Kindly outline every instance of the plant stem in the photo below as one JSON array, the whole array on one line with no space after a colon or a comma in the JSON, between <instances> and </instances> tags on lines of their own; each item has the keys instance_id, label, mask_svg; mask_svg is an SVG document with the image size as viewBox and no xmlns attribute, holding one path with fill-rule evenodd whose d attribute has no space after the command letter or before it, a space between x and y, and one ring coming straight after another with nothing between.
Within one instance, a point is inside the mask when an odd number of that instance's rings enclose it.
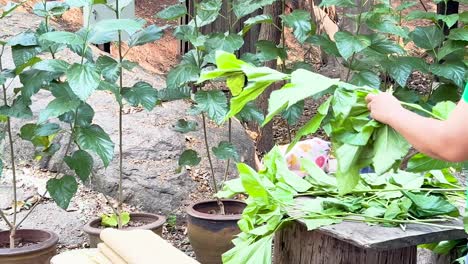
<instances>
[{"instance_id":1,"label":"plant stem","mask_svg":"<svg viewBox=\"0 0 468 264\"><path fill-rule=\"evenodd\" d=\"M7 116L7 131L9 142L10 151L10 155L12 170L12 174L13 196L13 220L10 224L10 248L15 248L15 244L14 240L16 232L17 210L17 193L16 174L15 155L13 143L13 134L11 128L11 120L9 116ZM7 91L5 84L2 85L4 106L8 106ZM5 47L2 44L2 48L0 54L0 72L3 71L3 66L2 59ZM2 213L3 218L4 216L2 211Z\"/></svg>"},{"instance_id":2,"label":"plant stem","mask_svg":"<svg viewBox=\"0 0 468 264\"><path fill-rule=\"evenodd\" d=\"M202 113L202 120L203 126L204 140L205 146L207 153L207 159L208 157L211 172L211 176L214 193L217 193L218 191L217 183L215 175L214 168L211 156L208 139L207 134L207 130L205 113ZM225 213L224 205L221 200L217 197L216 198L217 202L220 209L221 214L224 215Z\"/></svg>"},{"instance_id":3,"label":"plant stem","mask_svg":"<svg viewBox=\"0 0 468 264\"><path fill-rule=\"evenodd\" d=\"M49 32L49 16L46 16L45 19L45 24L46 32ZM47 0L44 0L43 3L44 11L47 12ZM51 47L49 47L49 50L51 54L53 60L54 58L55 60L55 55Z\"/></svg>"},{"instance_id":4,"label":"plant stem","mask_svg":"<svg viewBox=\"0 0 468 264\"><path fill-rule=\"evenodd\" d=\"M118 228L120 229L123 227L121 219L123 198L123 105L119 103L119 173L118 196L118 204L117 208L118 216L117 214L118 224ZM120 66L119 91L120 95L123 88L123 71L122 64L123 60L122 43L122 35L121 31L118 31L118 49ZM116 0L116 18L120 20L120 13L119 0Z\"/></svg>"},{"instance_id":5,"label":"plant stem","mask_svg":"<svg viewBox=\"0 0 468 264\"><path fill-rule=\"evenodd\" d=\"M364 5L363 0L360 0L359 3L359 14L357 20L357 26L355 35L358 35L360 31L362 23L362 19L363 7ZM355 51L352 55L349 65L348 72L347 70L346 80L344 81L348 82L351 75L351 68L353 63L355 59L356 54Z\"/></svg>"},{"instance_id":6,"label":"plant stem","mask_svg":"<svg viewBox=\"0 0 468 264\"><path fill-rule=\"evenodd\" d=\"M30 215L36 208L41 202L48 192L47 188L35 204L34 204L28 212L16 226L18 229L21 225ZM65 153L64 155L67 156L68 153L74 140L73 133L73 129L71 135L70 133L70 138L66 146ZM57 178L63 166L64 160L63 158L58 165L56 174L54 178ZM75 112L75 117L74 126L76 126L76 122L77 110Z\"/></svg>"}]
</instances>

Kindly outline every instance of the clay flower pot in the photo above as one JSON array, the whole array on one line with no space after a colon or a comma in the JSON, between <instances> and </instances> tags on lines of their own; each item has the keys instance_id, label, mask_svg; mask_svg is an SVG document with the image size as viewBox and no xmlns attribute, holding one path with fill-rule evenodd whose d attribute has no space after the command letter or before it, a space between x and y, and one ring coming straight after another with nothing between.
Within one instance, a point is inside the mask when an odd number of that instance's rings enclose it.
<instances>
[{"instance_id":1,"label":"clay flower pot","mask_svg":"<svg viewBox=\"0 0 468 264\"><path fill-rule=\"evenodd\" d=\"M217 264L222 263L222 254L234 247L231 241L236 235L240 233L237 223L241 218L242 212L246 206L244 202L236 200L222 200L226 211L226 215L210 214L210 212L219 211L219 207L216 200L204 201L190 205L187 209L188 217L188 238L194 250L197 259L200 263L207 264Z\"/></svg>"},{"instance_id":2,"label":"clay flower pot","mask_svg":"<svg viewBox=\"0 0 468 264\"><path fill-rule=\"evenodd\" d=\"M12 249L8 248L0 248L0 263L11 264L44 264L49 263L51 259L56 253L56 247L58 240L58 236L53 232L42 230L24 229L16 230L16 238L21 240L24 243L35 243L31 245ZM0 245L9 245L9 231L2 231L0 234Z\"/></svg>"},{"instance_id":3,"label":"clay flower pot","mask_svg":"<svg viewBox=\"0 0 468 264\"><path fill-rule=\"evenodd\" d=\"M162 235L162 230L163 226L166 221L166 217L154 214L144 213L131 213L130 216L131 222L134 221L148 223L141 226L135 227L124 227L123 230L133 230L137 229L150 230L160 236ZM97 244L102 242L100 238L100 233L104 228L100 226L101 218L96 218L85 225L83 229L85 233L87 233L89 237L89 245L93 248L97 247Z\"/></svg>"}]
</instances>

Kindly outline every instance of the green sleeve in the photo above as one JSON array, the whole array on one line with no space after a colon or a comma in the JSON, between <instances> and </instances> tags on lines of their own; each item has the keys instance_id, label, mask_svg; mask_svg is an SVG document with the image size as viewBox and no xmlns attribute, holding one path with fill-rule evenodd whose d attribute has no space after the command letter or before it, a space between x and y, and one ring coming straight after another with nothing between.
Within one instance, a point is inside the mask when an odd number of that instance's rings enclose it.
<instances>
[{"instance_id":1,"label":"green sleeve","mask_svg":"<svg viewBox=\"0 0 468 264\"><path fill-rule=\"evenodd\" d=\"M463 94L463 97L462 97L464 101L468 103L468 82L465 87L465 90Z\"/></svg>"}]
</instances>

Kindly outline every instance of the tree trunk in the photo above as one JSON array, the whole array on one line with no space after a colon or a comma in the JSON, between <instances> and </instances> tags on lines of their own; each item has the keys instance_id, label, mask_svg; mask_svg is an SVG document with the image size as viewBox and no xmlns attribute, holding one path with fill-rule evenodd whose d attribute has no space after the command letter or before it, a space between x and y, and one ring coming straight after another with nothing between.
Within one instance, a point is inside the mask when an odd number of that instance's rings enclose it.
<instances>
[{"instance_id":1,"label":"tree trunk","mask_svg":"<svg viewBox=\"0 0 468 264\"><path fill-rule=\"evenodd\" d=\"M327 235L318 231L308 231L304 225L298 223L295 223L276 234L274 244L274 263L277 264L368 264L416 264L417 253L415 246L398 249L382 250L360 248L351 244Z\"/></svg>"},{"instance_id":2,"label":"tree trunk","mask_svg":"<svg viewBox=\"0 0 468 264\"><path fill-rule=\"evenodd\" d=\"M257 145L257 149L260 154L264 154L271 150L274 145L273 134L273 122L268 123L265 127L259 128L258 125L250 125L251 129L258 132ZM259 40L267 40L271 41L275 43L279 43L281 38L281 32L277 28L270 24L262 24L259 35ZM281 27L280 18L282 11L282 4L281 0L277 0L274 4L265 7L263 13L271 15L274 20L273 22L279 27ZM268 100L272 91L280 88L280 84L275 84L270 87L259 97L257 101L257 105L265 115L268 111ZM276 69L277 65L277 60L273 60L265 63L265 66L271 68Z\"/></svg>"}]
</instances>

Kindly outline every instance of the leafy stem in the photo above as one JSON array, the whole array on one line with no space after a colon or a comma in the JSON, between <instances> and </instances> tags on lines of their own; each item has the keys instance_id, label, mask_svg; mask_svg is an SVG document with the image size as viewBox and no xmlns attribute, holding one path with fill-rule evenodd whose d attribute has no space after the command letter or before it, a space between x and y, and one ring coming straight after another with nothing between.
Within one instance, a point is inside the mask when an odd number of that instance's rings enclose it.
<instances>
[{"instance_id":1,"label":"leafy stem","mask_svg":"<svg viewBox=\"0 0 468 264\"><path fill-rule=\"evenodd\" d=\"M46 32L49 32L49 19L50 19L49 15L46 15L45 18L45 26ZM44 0L43 2L44 12L47 13L47 0ZM54 58L55 60L55 53L53 52L52 47L49 47L49 50L51 54L53 60Z\"/></svg>"},{"instance_id":2,"label":"leafy stem","mask_svg":"<svg viewBox=\"0 0 468 264\"><path fill-rule=\"evenodd\" d=\"M13 135L11 127L11 120L9 116L7 116L7 131L9 142L10 151L10 155L12 170L12 174L13 196L13 221L11 222L6 221L10 227L10 248L15 248L15 239L14 241L16 231L17 211L17 193L16 174L15 155L13 141ZM8 107L7 90L5 84L2 84L3 96L4 105ZM5 46L2 45L2 48L0 54L0 72L3 71L3 66L2 59L4 51ZM6 218L2 211L2 218Z\"/></svg>"},{"instance_id":3,"label":"leafy stem","mask_svg":"<svg viewBox=\"0 0 468 264\"><path fill-rule=\"evenodd\" d=\"M119 173L118 196L117 215L118 227L120 230L123 226L121 216L122 212L123 194L123 105L119 103ZM118 34L118 43L119 65L120 69L119 74L119 94L121 94L123 87L123 69L122 64L123 60L122 41L122 33L119 29ZM120 13L119 0L116 0L116 18L120 20Z\"/></svg>"}]
</instances>

